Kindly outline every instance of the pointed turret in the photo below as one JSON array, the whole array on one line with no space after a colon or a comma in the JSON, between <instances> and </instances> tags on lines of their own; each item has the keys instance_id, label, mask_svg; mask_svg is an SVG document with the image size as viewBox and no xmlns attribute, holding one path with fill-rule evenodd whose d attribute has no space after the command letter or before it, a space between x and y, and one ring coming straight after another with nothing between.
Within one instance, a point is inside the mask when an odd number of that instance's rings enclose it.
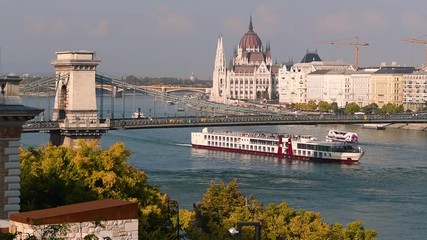
<instances>
[{"instance_id":1,"label":"pointed turret","mask_svg":"<svg viewBox=\"0 0 427 240\"><path fill-rule=\"evenodd\" d=\"M249 30L249 32L253 32L253 27L252 20L252 16L250 16Z\"/></svg>"},{"instance_id":2,"label":"pointed turret","mask_svg":"<svg viewBox=\"0 0 427 240\"><path fill-rule=\"evenodd\" d=\"M220 35L218 39L216 52L215 63L213 74L213 80L212 85L211 98L213 101L217 101L221 99L222 95L222 91L221 90L225 81L226 71L226 63L224 51L222 35Z\"/></svg>"}]
</instances>

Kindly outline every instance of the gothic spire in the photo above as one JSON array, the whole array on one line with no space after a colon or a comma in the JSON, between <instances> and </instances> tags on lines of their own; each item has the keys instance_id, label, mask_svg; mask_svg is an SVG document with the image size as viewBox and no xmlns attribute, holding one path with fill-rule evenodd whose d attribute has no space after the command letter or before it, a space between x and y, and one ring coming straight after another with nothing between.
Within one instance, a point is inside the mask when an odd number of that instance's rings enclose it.
<instances>
[{"instance_id":1,"label":"gothic spire","mask_svg":"<svg viewBox=\"0 0 427 240\"><path fill-rule=\"evenodd\" d=\"M253 32L253 27L252 20L252 16L250 16L249 30L251 32Z\"/></svg>"}]
</instances>

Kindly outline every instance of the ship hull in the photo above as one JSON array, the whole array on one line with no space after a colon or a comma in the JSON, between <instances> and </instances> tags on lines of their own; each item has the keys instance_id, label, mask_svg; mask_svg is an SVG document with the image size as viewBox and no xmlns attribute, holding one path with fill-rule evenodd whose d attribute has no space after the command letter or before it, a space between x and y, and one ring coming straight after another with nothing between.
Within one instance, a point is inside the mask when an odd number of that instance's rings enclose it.
<instances>
[{"instance_id":1,"label":"ship hull","mask_svg":"<svg viewBox=\"0 0 427 240\"><path fill-rule=\"evenodd\" d=\"M310 161L329 163L330 163L353 164L358 163L358 159L353 158L345 159L320 158L303 156L295 155L291 156L287 154L273 153L269 152L255 151L240 149L227 148L221 147L211 146L192 144L192 147L197 149L201 149L217 151L230 152L242 154L246 154L266 156L274 157L278 158L291 160Z\"/></svg>"}]
</instances>

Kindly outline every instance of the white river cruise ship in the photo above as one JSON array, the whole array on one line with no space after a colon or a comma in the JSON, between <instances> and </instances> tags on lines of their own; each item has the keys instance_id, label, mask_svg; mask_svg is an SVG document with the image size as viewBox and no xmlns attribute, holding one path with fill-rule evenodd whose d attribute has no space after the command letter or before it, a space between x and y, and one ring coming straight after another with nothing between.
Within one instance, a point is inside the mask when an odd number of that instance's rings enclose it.
<instances>
[{"instance_id":1,"label":"white river cruise ship","mask_svg":"<svg viewBox=\"0 0 427 240\"><path fill-rule=\"evenodd\" d=\"M362 148L355 145L343 142L333 142L319 141L310 136L306 136L283 134L254 132L213 131L209 131L207 127L200 132L192 132L191 137L191 141L192 147L196 148L223 151L272 156L281 158L314 161L348 163L357 163L364 154Z\"/></svg>"}]
</instances>

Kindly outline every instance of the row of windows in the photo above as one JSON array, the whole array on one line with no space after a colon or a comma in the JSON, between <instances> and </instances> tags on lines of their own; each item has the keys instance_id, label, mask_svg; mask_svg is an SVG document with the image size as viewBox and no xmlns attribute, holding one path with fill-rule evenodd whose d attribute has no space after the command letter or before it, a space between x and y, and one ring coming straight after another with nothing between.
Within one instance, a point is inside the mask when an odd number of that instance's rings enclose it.
<instances>
[{"instance_id":1,"label":"row of windows","mask_svg":"<svg viewBox=\"0 0 427 240\"><path fill-rule=\"evenodd\" d=\"M332 156L332 154L327 152L308 151L303 150L293 150L293 154L296 155L309 157L324 158L331 158Z\"/></svg>"},{"instance_id":2,"label":"row of windows","mask_svg":"<svg viewBox=\"0 0 427 240\"><path fill-rule=\"evenodd\" d=\"M244 94L248 95L248 94L252 95L253 93L253 91L248 91L250 92L246 91L240 91L240 94ZM237 91L232 92L234 91L230 91L230 93L235 95L239 95L239 91L235 90Z\"/></svg>"},{"instance_id":3,"label":"row of windows","mask_svg":"<svg viewBox=\"0 0 427 240\"><path fill-rule=\"evenodd\" d=\"M245 80L243 83L243 80L240 80L240 83L237 79L236 81L231 80L230 83L231 84L239 84L239 83L243 85L244 84L248 85L246 84L248 84L248 80ZM255 83L258 84L269 84L271 83L267 80L266 82L265 80L259 81L257 79ZM250 79L249 84L253 84L253 81L251 80Z\"/></svg>"},{"instance_id":4,"label":"row of windows","mask_svg":"<svg viewBox=\"0 0 427 240\"><path fill-rule=\"evenodd\" d=\"M272 147L264 146L258 146L242 144L242 145L232 143L216 142L216 141L214 142L208 141L208 145L211 146L219 147L230 148L240 149L254 151L270 152L272 153L276 152L276 148Z\"/></svg>"},{"instance_id":5,"label":"row of windows","mask_svg":"<svg viewBox=\"0 0 427 240\"><path fill-rule=\"evenodd\" d=\"M250 139L250 143L253 144L265 145L276 146L278 145L278 141L265 140L259 139Z\"/></svg>"},{"instance_id":6,"label":"row of windows","mask_svg":"<svg viewBox=\"0 0 427 240\"><path fill-rule=\"evenodd\" d=\"M215 136L208 135L204 135L204 140L210 140L221 141L225 141L230 142L230 140L234 142L237 142L238 138L237 137L219 136L215 135Z\"/></svg>"},{"instance_id":7,"label":"row of windows","mask_svg":"<svg viewBox=\"0 0 427 240\"><path fill-rule=\"evenodd\" d=\"M353 147L350 145L345 145L331 146L307 144L302 143L298 143L297 146L298 149L304 149L313 150L324 151L343 152L353 151Z\"/></svg>"}]
</instances>

